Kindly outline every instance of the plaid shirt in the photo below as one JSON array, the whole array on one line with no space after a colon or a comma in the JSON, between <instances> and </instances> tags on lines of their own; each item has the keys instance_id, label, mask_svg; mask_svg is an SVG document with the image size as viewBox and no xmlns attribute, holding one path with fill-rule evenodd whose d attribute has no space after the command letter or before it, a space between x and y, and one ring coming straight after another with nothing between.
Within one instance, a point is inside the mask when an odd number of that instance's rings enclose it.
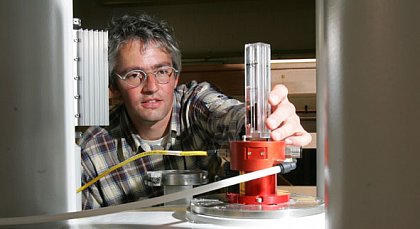
<instances>
[{"instance_id":1,"label":"plaid shirt","mask_svg":"<svg viewBox=\"0 0 420 229\"><path fill-rule=\"evenodd\" d=\"M174 101L168 142L165 149L178 150L208 150L226 147L230 140L237 140L243 131L245 108L242 103L223 94L206 82L200 83L193 81L187 85L179 85L174 92ZM141 198L147 198L163 194L163 187L150 187L145 185L143 177L147 171L170 169L208 169L210 174L219 168L221 160L216 157L182 157L154 155L140 158L110 173L83 191L83 209L95 208L135 201ZM82 186L113 166L139 153L150 150L149 146L141 142L138 134L131 124L123 104L113 108L110 112L110 125L106 127L91 127L86 130L80 142L82 150Z\"/></svg>"}]
</instances>

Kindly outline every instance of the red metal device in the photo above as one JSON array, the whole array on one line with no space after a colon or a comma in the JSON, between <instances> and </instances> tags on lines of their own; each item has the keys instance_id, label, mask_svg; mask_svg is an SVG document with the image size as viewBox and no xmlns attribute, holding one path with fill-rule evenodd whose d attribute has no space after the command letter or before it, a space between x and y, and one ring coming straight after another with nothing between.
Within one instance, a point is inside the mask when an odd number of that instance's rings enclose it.
<instances>
[{"instance_id":1,"label":"red metal device","mask_svg":"<svg viewBox=\"0 0 420 229\"><path fill-rule=\"evenodd\" d=\"M232 170L239 171L242 173L246 173L274 166L279 164L285 160L285 145L284 141L234 141L230 143L231 150L230 161ZM277 176L275 174L240 184L239 193L227 193L227 199L229 203L252 204L257 204L268 205L284 203L289 201L290 194L287 192L277 192Z\"/></svg>"}]
</instances>

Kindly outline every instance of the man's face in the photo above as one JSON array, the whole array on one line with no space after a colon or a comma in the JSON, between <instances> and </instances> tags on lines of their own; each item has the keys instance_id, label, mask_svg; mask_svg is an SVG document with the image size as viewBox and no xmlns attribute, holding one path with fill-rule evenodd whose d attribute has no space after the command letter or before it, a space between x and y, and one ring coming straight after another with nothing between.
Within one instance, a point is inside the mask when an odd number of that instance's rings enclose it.
<instances>
[{"instance_id":1,"label":"man's face","mask_svg":"<svg viewBox=\"0 0 420 229\"><path fill-rule=\"evenodd\" d=\"M148 73L146 80L141 83L138 87L129 86L126 82L117 78L117 93L120 94L125 104L130 117L133 123L151 125L161 122L166 122L170 120L173 101L173 92L178 80L174 72L167 84L159 84L154 75L150 72L155 72L159 67L166 66L172 66L171 56L162 49L152 44L148 45L147 49L143 49L141 41L135 40L131 40L121 46L119 53L117 68L114 70L119 74L123 76L131 70L141 70ZM166 123L161 123L165 125Z\"/></svg>"}]
</instances>

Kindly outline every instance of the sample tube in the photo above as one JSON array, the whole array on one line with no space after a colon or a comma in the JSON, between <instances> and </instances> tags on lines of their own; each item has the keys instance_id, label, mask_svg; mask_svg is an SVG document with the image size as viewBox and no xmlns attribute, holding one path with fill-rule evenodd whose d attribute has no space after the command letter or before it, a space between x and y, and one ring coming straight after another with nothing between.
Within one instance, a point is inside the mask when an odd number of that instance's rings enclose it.
<instances>
[{"instance_id":1,"label":"sample tube","mask_svg":"<svg viewBox=\"0 0 420 229\"><path fill-rule=\"evenodd\" d=\"M255 140L270 139L270 130L265 126L265 121L271 113L271 108L268 102L268 96L271 90L271 67L270 63L271 59L270 44L260 43L245 44L245 103L247 111L245 116L246 132L246 136L243 138Z\"/></svg>"}]
</instances>

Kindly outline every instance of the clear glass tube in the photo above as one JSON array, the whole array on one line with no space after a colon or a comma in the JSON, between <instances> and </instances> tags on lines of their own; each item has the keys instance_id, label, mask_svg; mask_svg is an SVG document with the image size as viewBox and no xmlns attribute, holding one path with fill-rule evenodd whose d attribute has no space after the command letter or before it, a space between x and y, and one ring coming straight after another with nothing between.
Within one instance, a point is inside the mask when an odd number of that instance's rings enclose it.
<instances>
[{"instance_id":1,"label":"clear glass tube","mask_svg":"<svg viewBox=\"0 0 420 229\"><path fill-rule=\"evenodd\" d=\"M247 111L245 116L246 132L245 139L265 139L270 138L270 130L266 127L265 122L266 118L271 114L271 108L268 102L268 96L271 90L271 64L270 66L271 57L270 44L260 43L245 44L245 103Z\"/></svg>"}]
</instances>

